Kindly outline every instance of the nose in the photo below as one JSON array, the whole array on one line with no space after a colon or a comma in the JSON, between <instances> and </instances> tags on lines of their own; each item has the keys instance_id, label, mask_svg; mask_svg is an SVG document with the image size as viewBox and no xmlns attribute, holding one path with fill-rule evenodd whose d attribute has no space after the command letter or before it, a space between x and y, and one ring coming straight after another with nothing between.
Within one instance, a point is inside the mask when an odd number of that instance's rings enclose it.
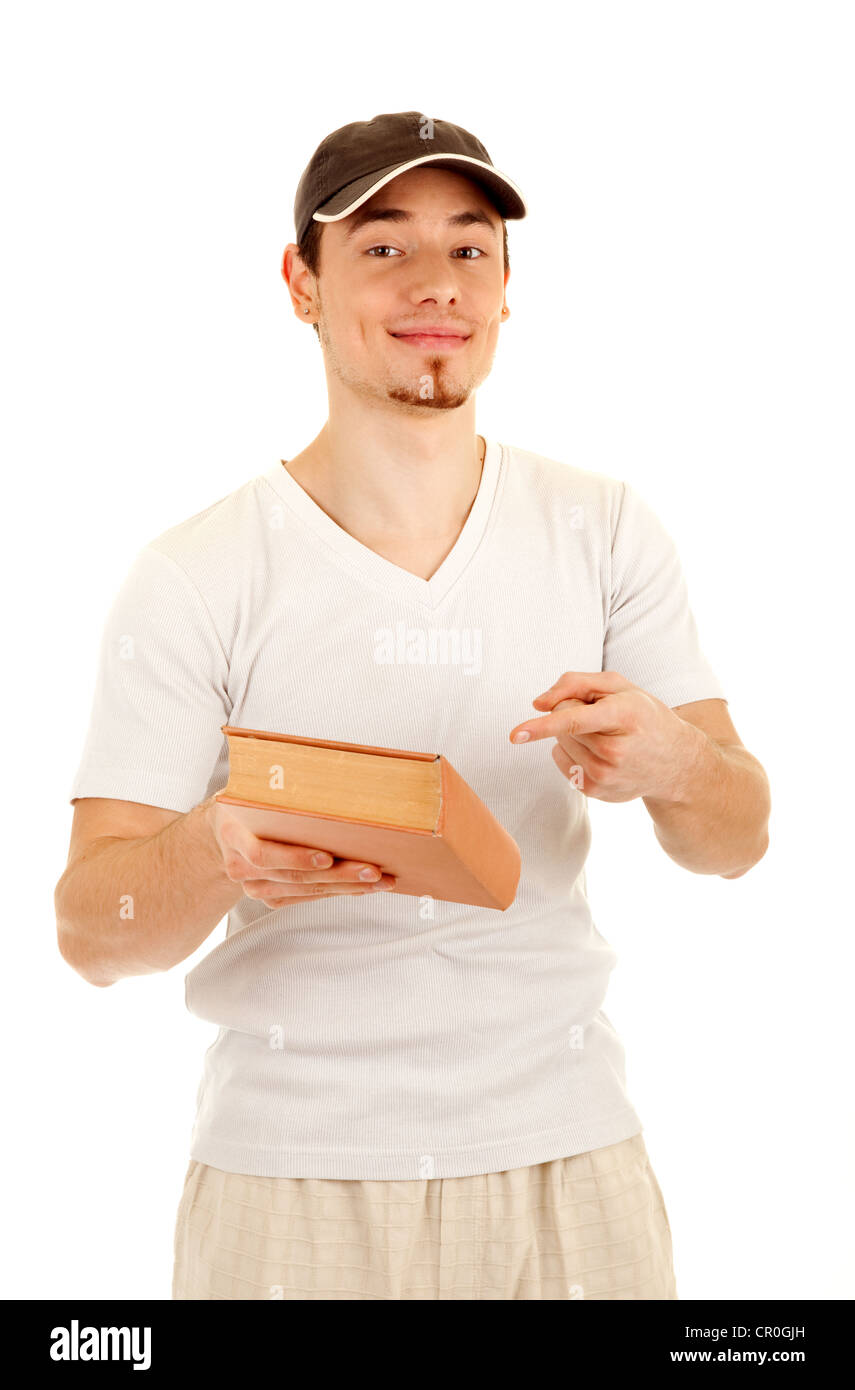
<instances>
[{"instance_id":1,"label":"nose","mask_svg":"<svg viewBox=\"0 0 855 1390\"><path fill-rule=\"evenodd\" d=\"M412 269L409 296L412 302L417 305L432 301L440 306L456 304L459 289L457 274L444 251L422 248L411 260Z\"/></svg>"}]
</instances>

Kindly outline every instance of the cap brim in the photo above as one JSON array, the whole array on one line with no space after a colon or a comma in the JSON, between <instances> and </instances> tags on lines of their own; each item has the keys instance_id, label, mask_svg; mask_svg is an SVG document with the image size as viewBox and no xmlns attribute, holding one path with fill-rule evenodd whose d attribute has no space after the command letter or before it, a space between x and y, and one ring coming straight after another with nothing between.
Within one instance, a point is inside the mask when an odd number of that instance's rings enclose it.
<instances>
[{"instance_id":1,"label":"cap brim","mask_svg":"<svg viewBox=\"0 0 855 1390\"><path fill-rule=\"evenodd\" d=\"M338 221L348 216L395 177L413 168L429 163L452 170L471 177L490 192L502 216L508 220L526 217L528 210L521 191L513 182L493 166L470 156L445 153L425 156L390 166L353 181L338 191L313 213L313 220L323 222Z\"/></svg>"}]
</instances>

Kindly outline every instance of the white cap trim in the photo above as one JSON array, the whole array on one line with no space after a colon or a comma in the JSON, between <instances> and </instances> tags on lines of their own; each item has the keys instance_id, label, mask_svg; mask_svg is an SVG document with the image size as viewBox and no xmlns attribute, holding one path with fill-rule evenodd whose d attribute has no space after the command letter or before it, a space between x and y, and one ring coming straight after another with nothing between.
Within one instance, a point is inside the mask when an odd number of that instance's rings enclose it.
<instances>
[{"instance_id":1,"label":"white cap trim","mask_svg":"<svg viewBox=\"0 0 855 1390\"><path fill-rule=\"evenodd\" d=\"M398 167L369 188L344 210L336 214L325 214L318 212L313 213L313 220L324 222L338 221L348 216L386 184L404 172L416 166L441 159L473 164L497 176L506 183L519 196L527 216L529 210L521 191L514 182L494 166L471 156L443 153L421 156Z\"/></svg>"}]
</instances>

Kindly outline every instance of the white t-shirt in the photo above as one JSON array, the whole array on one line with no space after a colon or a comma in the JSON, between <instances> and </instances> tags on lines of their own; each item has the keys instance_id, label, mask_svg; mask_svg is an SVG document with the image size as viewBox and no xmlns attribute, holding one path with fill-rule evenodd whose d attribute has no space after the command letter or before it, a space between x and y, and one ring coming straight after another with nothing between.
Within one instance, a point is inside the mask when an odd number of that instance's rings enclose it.
<instances>
[{"instance_id":1,"label":"white t-shirt","mask_svg":"<svg viewBox=\"0 0 855 1390\"><path fill-rule=\"evenodd\" d=\"M586 797L556 768L552 738L519 747L508 742L511 727L537 714L530 701L566 671L615 670L670 706L725 695L701 650L678 554L661 522L631 485L488 439L479 492L453 550L427 581L360 544L316 504L280 463L142 547L106 619L89 733L70 797L120 798L186 812L226 784L229 763L222 723L301 736L445 754L516 840L523 860L516 900L506 912L445 902L387 893L308 900L273 910L245 895L229 913L227 934L186 977L186 1007L219 1030L205 1055L190 1156L224 1170L257 1175L351 1179L406 1179L480 1174L533 1164L615 1143L643 1129L625 1090L624 1049L602 1008L616 955L593 924L583 870L591 837Z\"/></svg>"}]
</instances>

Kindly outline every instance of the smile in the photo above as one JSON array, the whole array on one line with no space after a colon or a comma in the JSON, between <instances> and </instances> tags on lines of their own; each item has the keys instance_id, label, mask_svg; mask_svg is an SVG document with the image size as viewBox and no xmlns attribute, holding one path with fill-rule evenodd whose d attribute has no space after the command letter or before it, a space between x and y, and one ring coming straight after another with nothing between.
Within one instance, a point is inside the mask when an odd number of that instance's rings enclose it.
<instances>
[{"instance_id":1,"label":"smile","mask_svg":"<svg viewBox=\"0 0 855 1390\"><path fill-rule=\"evenodd\" d=\"M456 335L423 334L416 333L412 334L390 335L403 343L417 346L421 348L430 348L444 350L451 350L463 347L469 338Z\"/></svg>"}]
</instances>

